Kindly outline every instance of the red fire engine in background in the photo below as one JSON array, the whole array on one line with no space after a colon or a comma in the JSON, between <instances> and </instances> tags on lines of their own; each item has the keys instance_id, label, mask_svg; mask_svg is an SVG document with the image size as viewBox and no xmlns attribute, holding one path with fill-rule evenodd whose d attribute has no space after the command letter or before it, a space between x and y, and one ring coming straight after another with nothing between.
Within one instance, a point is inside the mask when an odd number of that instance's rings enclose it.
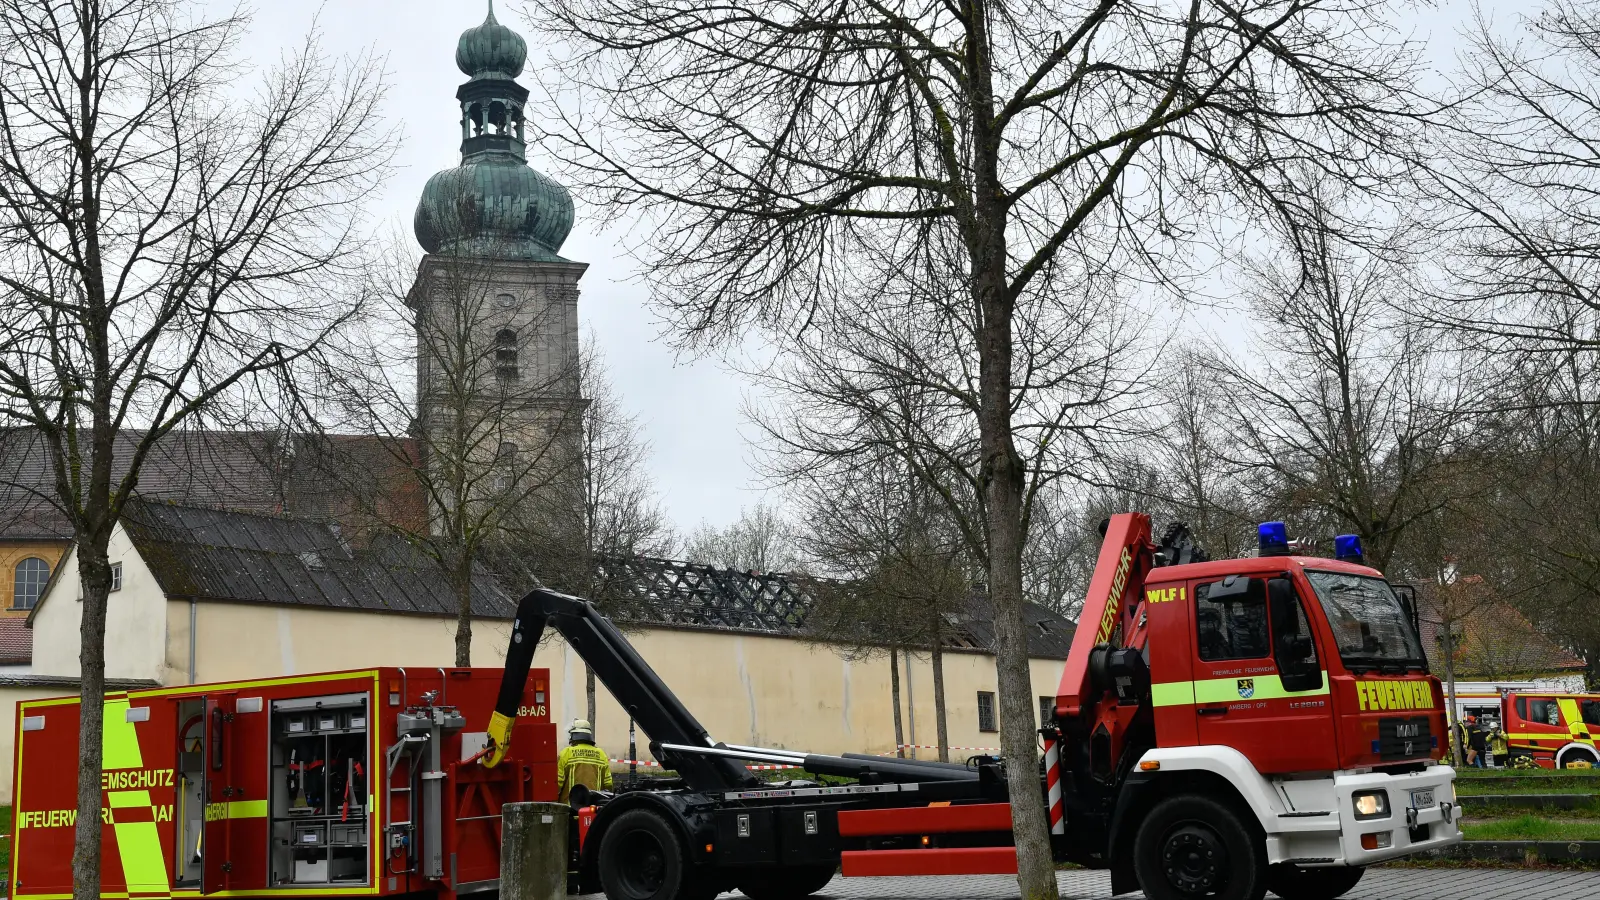
<instances>
[{"instance_id":1,"label":"red fire engine in background","mask_svg":"<svg viewBox=\"0 0 1600 900\"><path fill-rule=\"evenodd\" d=\"M1600 753L1595 744L1595 734L1600 731L1600 695L1536 691L1512 691L1504 694L1500 701L1503 726L1511 755L1531 757L1541 768L1600 767Z\"/></svg>"},{"instance_id":2,"label":"red fire engine in background","mask_svg":"<svg viewBox=\"0 0 1600 900\"><path fill-rule=\"evenodd\" d=\"M195 685L107 695L104 720L102 897L358 896L433 893L445 899L498 887L500 810L506 802L555 799L556 730L548 714L546 670L534 671L519 691L515 733L518 755L491 769L477 764L503 675L500 669L463 668L414 670L385 668L225 684ZM70 698L19 704L10 895L19 900L63 900L72 896L71 864L75 826L80 701Z\"/></svg>"}]
</instances>

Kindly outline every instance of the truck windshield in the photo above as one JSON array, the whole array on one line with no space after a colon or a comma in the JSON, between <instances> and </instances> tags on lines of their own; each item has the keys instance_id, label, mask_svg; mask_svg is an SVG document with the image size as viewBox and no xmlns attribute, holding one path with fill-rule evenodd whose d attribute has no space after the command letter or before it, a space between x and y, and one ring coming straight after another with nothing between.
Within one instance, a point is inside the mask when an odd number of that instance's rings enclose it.
<instances>
[{"instance_id":1,"label":"truck windshield","mask_svg":"<svg viewBox=\"0 0 1600 900\"><path fill-rule=\"evenodd\" d=\"M1425 658L1418 638L1401 603L1389 585L1379 578L1307 569L1306 574L1323 606L1337 643L1341 658L1347 666L1382 668L1425 667Z\"/></svg>"}]
</instances>

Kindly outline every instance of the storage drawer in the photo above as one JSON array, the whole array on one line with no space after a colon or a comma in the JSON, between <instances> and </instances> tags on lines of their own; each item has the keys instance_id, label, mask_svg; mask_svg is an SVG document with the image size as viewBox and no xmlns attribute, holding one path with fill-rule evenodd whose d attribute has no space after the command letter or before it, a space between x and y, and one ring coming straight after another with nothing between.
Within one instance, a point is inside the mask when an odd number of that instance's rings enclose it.
<instances>
[{"instance_id":1,"label":"storage drawer","mask_svg":"<svg viewBox=\"0 0 1600 900\"><path fill-rule=\"evenodd\" d=\"M327 828L326 823L319 823L296 824L293 831L293 843L296 848L324 846L327 842Z\"/></svg>"},{"instance_id":2,"label":"storage drawer","mask_svg":"<svg viewBox=\"0 0 1600 900\"><path fill-rule=\"evenodd\" d=\"M329 841L333 844L366 844L366 828L365 823L331 823Z\"/></svg>"}]
</instances>

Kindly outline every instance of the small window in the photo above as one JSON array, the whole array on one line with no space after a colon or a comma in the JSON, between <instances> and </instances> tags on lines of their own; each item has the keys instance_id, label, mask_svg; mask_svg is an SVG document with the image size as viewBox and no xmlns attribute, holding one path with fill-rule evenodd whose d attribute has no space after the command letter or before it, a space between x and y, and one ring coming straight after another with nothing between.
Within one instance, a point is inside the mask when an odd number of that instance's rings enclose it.
<instances>
[{"instance_id":1,"label":"small window","mask_svg":"<svg viewBox=\"0 0 1600 900\"><path fill-rule=\"evenodd\" d=\"M1209 600L1210 589L1221 582L1200 585L1196 592L1197 616L1196 620L1200 659L1208 661L1263 658L1269 655L1265 586L1263 580L1251 578L1246 593L1232 595L1215 602Z\"/></svg>"},{"instance_id":2,"label":"small window","mask_svg":"<svg viewBox=\"0 0 1600 900\"><path fill-rule=\"evenodd\" d=\"M496 305L503 309L509 309L516 306L517 301L514 295L507 293L501 293L496 296Z\"/></svg>"},{"instance_id":3,"label":"small window","mask_svg":"<svg viewBox=\"0 0 1600 900\"><path fill-rule=\"evenodd\" d=\"M1041 727L1047 726L1054 721L1055 711L1055 697L1043 696L1038 698L1039 703L1040 719Z\"/></svg>"},{"instance_id":4,"label":"small window","mask_svg":"<svg viewBox=\"0 0 1600 900\"><path fill-rule=\"evenodd\" d=\"M980 732L991 733L998 731L995 707L995 694L991 692L978 692L977 696L978 704L978 727Z\"/></svg>"},{"instance_id":5,"label":"small window","mask_svg":"<svg viewBox=\"0 0 1600 900\"><path fill-rule=\"evenodd\" d=\"M1585 724L1593 728L1600 727L1600 700L1584 700L1580 702L1581 716Z\"/></svg>"},{"instance_id":6,"label":"small window","mask_svg":"<svg viewBox=\"0 0 1600 900\"><path fill-rule=\"evenodd\" d=\"M14 575L13 609L30 610L36 605L49 579L50 573L49 564L43 559L31 557L21 561L16 565Z\"/></svg>"},{"instance_id":7,"label":"small window","mask_svg":"<svg viewBox=\"0 0 1600 900\"><path fill-rule=\"evenodd\" d=\"M1559 727L1562 723L1558 703L1552 699L1530 699L1529 704L1529 716L1525 718L1531 723Z\"/></svg>"},{"instance_id":8,"label":"small window","mask_svg":"<svg viewBox=\"0 0 1600 900\"><path fill-rule=\"evenodd\" d=\"M519 379L518 339L516 332L510 329L503 329L496 334L496 376L503 381L515 381Z\"/></svg>"},{"instance_id":9,"label":"small window","mask_svg":"<svg viewBox=\"0 0 1600 900\"><path fill-rule=\"evenodd\" d=\"M1526 697L1518 697L1515 702L1515 709L1518 719L1524 721L1528 721L1528 706Z\"/></svg>"},{"instance_id":10,"label":"small window","mask_svg":"<svg viewBox=\"0 0 1600 900\"><path fill-rule=\"evenodd\" d=\"M123 567L121 562L115 562L111 564L111 584L110 591L114 592L122 590L122 583Z\"/></svg>"}]
</instances>

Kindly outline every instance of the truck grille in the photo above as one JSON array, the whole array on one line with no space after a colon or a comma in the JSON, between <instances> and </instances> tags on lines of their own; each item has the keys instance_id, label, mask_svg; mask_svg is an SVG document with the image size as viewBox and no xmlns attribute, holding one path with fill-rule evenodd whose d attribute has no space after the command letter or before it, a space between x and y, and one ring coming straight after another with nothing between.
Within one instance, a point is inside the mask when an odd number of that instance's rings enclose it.
<instances>
[{"instance_id":1,"label":"truck grille","mask_svg":"<svg viewBox=\"0 0 1600 900\"><path fill-rule=\"evenodd\" d=\"M1432 748L1432 738L1428 717L1387 717L1379 720L1379 740L1374 742L1374 749L1383 760L1411 758L1428 755Z\"/></svg>"}]
</instances>

